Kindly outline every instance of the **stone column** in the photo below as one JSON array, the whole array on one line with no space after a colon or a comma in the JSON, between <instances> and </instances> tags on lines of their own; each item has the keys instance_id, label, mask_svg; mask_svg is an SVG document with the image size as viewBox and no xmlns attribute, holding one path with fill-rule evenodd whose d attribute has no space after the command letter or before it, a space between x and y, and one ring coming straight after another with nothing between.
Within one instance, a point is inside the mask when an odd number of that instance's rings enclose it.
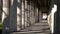
<instances>
[{"instance_id":1,"label":"stone column","mask_svg":"<svg viewBox=\"0 0 60 34\"><path fill-rule=\"evenodd\" d=\"M28 17L28 5L27 0L25 0L25 27L29 26L28 25L28 20L26 19L28 19L27 15Z\"/></svg>"},{"instance_id":2,"label":"stone column","mask_svg":"<svg viewBox=\"0 0 60 34\"><path fill-rule=\"evenodd\" d=\"M38 21L39 17L38 19L39 15L38 17L38 11L39 9L37 7L36 17L37 15L36 19L37 17L37 23Z\"/></svg>"},{"instance_id":3,"label":"stone column","mask_svg":"<svg viewBox=\"0 0 60 34\"><path fill-rule=\"evenodd\" d=\"M25 20L24 22L25 18L25 16L24 18L25 14L24 8L25 4L24 6L24 0L22 0L22 29L23 29L25 25Z\"/></svg>"},{"instance_id":4,"label":"stone column","mask_svg":"<svg viewBox=\"0 0 60 34\"><path fill-rule=\"evenodd\" d=\"M35 23L34 20L35 22L34 15L34 6L33 2L30 2L30 18L31 24Z\"/></svg>"},{"instance_id":5,"label":"stone column","mask_svg":"<svg viewBox=\"0 0 60 34\"><path fill-rule=\"evenodd\" d=\"M42 18L42 12L43 11L39 10L39 22L41 22Z\"/></svg>"},{"instance_id":6,"label":"stone column","mask_svg":"<svg viewBox=\"0 0 60 34\"><path fill-rule=\"evenodd\" d=\"M9 19L9 0L3 0L3 4L2 9L3 9L2 13L2 17L3 27L2 34L9 34L9 22L10 24Z\"/></svg>"},{"instance_id":7,"label":"stone column","mask_svg":"<svg viewBox=\"0 0 60 34\"><path fill-rule=\"evenodd\" d=\"M30 12L29 10L30 16L29 15L30 20L29 18L30 22L30 26L31 24L31 1L30 4Z\"/></svg>"},{"instance_id":8,"label":"stone column","mask_svg":"<svg viewBox=\"0 0 60 34\"><path fill-rule=\"evenodd\" d=\"M51 24L51 33L54 33L54 15L57 10L57 5L54 4L54 8L52 8L51 13L51 19L52 17L51 21L52 19Z\"/></svg>"},{"instance_id":9,"label":"stone column","mask_svg":"<svg viewBox=\"0 0 60 34\"><path fill-rule=\"evenodd\" d=\"M9 15L10 19L10 32L17 31L17 0L10 0L10 17Z\"/></svg>"},{"instance_id":10,"label":"stone column","mask_svg":"<svg viewBox=\"0 0 60 34\"><path fill-rule=\"evenodd\" d=\"M50 28L51 28L51 14L50 12L47 18L48 21L47 21Z\"/></svg>"},{"instance_id":11,"label":"stone column","mask_svg":"<svg viewBox=\"0 0 60 34\"><path fill-rule=\"evenodd\" d=\"M33 25L35 23L35 19L34 12L34 3L32 3L33 11L32 9L33 13L33 18L32 16L33 20Z\"/></svg>"},{"instance_id":12,"label":"stone column","mask_svg":"<svg viewBox=\"0 0 60 34\"><path fill-rule=\"evenodd\" d=\"M35 20L34 17L34 6L32 2L31 3L31 12L30 10L31 14L31 24L32 24L36 23L33 21Z\"/></svg>"},{"instance_id":13,"label":"stone column","mask_svg":"<svg viewBox=\"0 0 60 34\"><path fill-rule=\"evenodd\" d=\"M29 27L30 25L30 5L28 5L28 9L27 16L27 21Z\"/></svg>"},{"instance_id":14,"label":"stone column","mask_svg":"<svg viewBox=\"0 0 60 34\"><path fill-rule=\"evenodd\" d=\"M35 5L35 12L34 10L35 14L35 22L37 23L39 18L38 17L38 9Z\"/></svg>"},{"instance_id":15,"label":"stone column","mask_svg":"<svg viewBox=\"0 0 60 34\"><path fill-rule=\"evenodd\" d=\"M22 10L21 5L21 0L17 0L17 31L20 31L21 29L21 8Z\"/></svg>"}]
</instances>

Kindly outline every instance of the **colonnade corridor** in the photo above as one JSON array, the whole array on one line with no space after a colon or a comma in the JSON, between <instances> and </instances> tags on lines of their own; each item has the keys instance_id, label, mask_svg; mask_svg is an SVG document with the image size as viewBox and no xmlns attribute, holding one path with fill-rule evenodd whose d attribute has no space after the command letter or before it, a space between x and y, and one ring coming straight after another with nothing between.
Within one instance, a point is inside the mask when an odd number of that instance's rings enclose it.
<instances>
[{"instance_id":1,"label":"colonnade corridor","mask_svg":"<svg viewBox=\"0 0 60 34\"><path fill-rule=\"evenodd\" d=\"M2 23L2 27L1 30L2 30L2 34L56 34L57 33L57 31L59 31L59 29L58 30L56 29L57 28L57 23L56 22L57 21L56 18L57 18L57 5L56 5L56 0L0 0L0 16L1 18L0 18L0 21L2 21L1 23ZM1 26L0 27L1 27ZM59 28L59 27L58 28Z\"/></svg>"},{"instance_id":2,"label":"colonnade corridor","mask_svg":"<svg viewBox=\"0 0 60 34\"><path fill-rule=\"evenodd\" d=\"M10 34L51 34L50 27L49 27L47 22L45 21L47 20L42 20L45 22L40 22L32 25L29 27L24 29L19 32L14 32Z\"/></svg>"}]
</instances>

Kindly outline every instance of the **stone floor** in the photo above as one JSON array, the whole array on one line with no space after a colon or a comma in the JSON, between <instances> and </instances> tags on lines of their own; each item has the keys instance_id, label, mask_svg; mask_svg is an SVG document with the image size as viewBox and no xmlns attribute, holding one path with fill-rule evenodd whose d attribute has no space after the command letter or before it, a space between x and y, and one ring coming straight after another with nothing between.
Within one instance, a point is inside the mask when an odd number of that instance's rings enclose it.
<instances>
[{"instance_id":1,"label":"stone floor","mask_svg":"<svg viewBox=\"0 0 60 34\"><path fill-rule=\"evenodd\" d=\"M41 23L37 23L25 29L20 31L21 32L14 32L10 34L51 34L50 29L47 22L39 22Z\"/></svg>"}]
</instances>

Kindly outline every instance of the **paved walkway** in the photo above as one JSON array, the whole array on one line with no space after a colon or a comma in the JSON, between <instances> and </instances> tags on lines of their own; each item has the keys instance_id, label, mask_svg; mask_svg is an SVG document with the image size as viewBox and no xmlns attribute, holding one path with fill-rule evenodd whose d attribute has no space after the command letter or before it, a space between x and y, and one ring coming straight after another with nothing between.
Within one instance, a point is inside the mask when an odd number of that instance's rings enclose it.
<instances>
[{"instance_id":1,"label":"paved walkway","mask_svg":"<svg viewBox=\"0 0 60 34\"><path fill-rule=\"evenodd\" d=\"M45 22L40 22L42 23L37 23L23 30L20 31L22 32L15 32L11 34L51 34L50 31L48 24Z\"/></svg>"}]
</instances>

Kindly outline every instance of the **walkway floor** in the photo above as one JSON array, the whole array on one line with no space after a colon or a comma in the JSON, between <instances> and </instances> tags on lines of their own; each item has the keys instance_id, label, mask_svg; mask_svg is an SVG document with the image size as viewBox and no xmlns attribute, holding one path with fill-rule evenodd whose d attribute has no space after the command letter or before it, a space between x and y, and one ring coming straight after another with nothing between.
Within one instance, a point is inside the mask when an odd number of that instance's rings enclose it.
<instances>
[{"instance_id":1,"label":"walkway floor","mask_svg":"<svg viewBox=\"0 0 60 34\"><path fill-rule=\"evenodd\" d=\"M20 31L22 32L15 32L11 34L51 34L48 24L45 22L40 22L42 23L37 23L23 30Z\"/></svg>"}]
</instances>

